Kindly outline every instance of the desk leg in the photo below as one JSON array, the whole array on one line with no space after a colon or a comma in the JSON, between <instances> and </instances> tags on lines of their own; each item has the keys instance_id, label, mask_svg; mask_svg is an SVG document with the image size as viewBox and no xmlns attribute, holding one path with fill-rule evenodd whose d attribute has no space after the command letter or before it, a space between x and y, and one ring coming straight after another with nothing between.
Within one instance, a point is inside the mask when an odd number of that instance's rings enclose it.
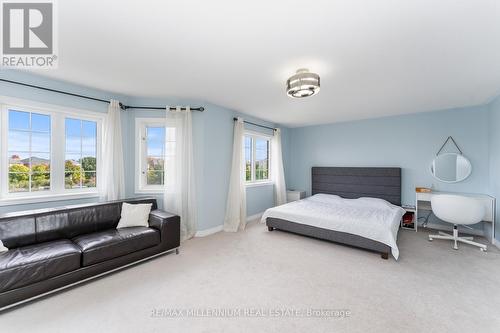
<instances>
[{"instance_id":1,"label":"desk leg","mask_svg":"<svg viewBox=\"0 0 500 333\"><path fill-rule=\"evenodd\" d=\"M418 230L418 223L419 219L418 212L418 200L416 200L415 205L415 223L414 221L415 228L415 232L419 231Z\"/></svg>"},{"instance_id":2,"label":"desk leg","mask_svg":"<svg viewBox=\"0 0 500 333\"><path fill-rule=\"evenodd\" d=\"M495 232L496 214L496 198L493 199L492 216L492 236L491 243L495 245L496 240L495 239Z\"/></svg>"}]
</instances>

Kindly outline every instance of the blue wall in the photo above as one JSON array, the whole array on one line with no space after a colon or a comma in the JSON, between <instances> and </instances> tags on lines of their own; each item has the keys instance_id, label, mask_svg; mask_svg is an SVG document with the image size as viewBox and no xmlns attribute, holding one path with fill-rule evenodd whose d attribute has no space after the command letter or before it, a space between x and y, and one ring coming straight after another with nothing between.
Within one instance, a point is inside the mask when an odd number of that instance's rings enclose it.
<instances>
[{"instance_id":1,"label":"blue wall","mask_svg":"<svg viewBox=\"0 0 500 333\"><path fill-rule=\"evenodd\" d=\"M490 191L491 195L497 198L496 205L497 203L496 212L496 223L495 228L496 234L495 236L496 240L500 242L500 97L498 97L489 104L489 146L490 180Z\"/></svg>"},{"instance_id":2,"label":"blue wall","mask_svg":"<svg viewBox=\"0 0 500 333\"><path fill-rule=\"evenodd\" d=\"M304 189L310 194L311 188L311 166L393 166L402 168L402 202L406 204L415 204L415 186L434 186L435 190L485 193L489 193L489 137L488 133L489 111L487 106L473 107L382 118L350 122L290 129L290 158L287 179L289 188ZM470 159L473 167L472 175L465 181L454 184L442 183L433 178L429 170L430 163L444 141L450 135L454 137L466 156Z\"/></svg>"},{"instance_id":3,"label":"blue wall","mask_svg":"<svg viewBox=\"0 0 500 333\"><path fill-rule=\"evenodd\" d=\"M119 95L45 78L31 74L17 71L3 70L0 73L1 78L13 80L105 99L115 98L128 105L201 105L205 106L205 112L193 112L193 126L197 183L198 207L198 230L204 230L219 226L223 223L231 163L233 132L233 117L239 115L237 112L208 103L194 100L172 98L168 99L143 98ZM41 102L107 113L107 104L19 86L0 82L0 95L14 97ZM127 180L134 180L135 162L135 119L139 117L155 117L162 118L165 114L161 111L137 110L122 112L122 119L125 161L125 172ZM273 186L260 186L247 189L247 205L248 215L257 214L274 205ZM65 200L31 204L0 206L0 213L38 208L53 207L88 202L95 202L98 198L87 198L83 199ZM136 196L134 185L134 181L126 181L127 198ZM274 125L248 116L242 115L247 119L270 126ZM156 196L161 207L162 202L160 194ZM252 130L262 130L251 126Z\"/></svg>"},{"instance_id":4,"label":"blue wall","mask_svg":"<svg viewBox=\"0 0 500 333\"><path fill-rule=\"evenodd\" d=\"M259 214L264 212L265 210L274 206L274 186L271 184L264 185L260 185L251 187L247 187L247 216L251 216Z\"/></svg>"}]
</instances>

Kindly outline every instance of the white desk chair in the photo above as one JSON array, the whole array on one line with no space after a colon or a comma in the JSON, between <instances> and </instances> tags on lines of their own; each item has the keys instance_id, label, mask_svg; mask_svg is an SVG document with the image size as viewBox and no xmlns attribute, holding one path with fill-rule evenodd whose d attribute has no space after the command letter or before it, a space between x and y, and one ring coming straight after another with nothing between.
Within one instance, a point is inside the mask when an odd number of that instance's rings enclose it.
<instances>
[{"instance_id":1,"label":"white desk chair","mask_svg":"<svg viewBox=\"0 0 500 333\"><path fill-rule=\"evenodd\" d=\"M466 225L475 224L481 222L485 215L485 207L479 201L474 198L456 195L443 194L434 196L431 199L431 205L433 213L440 219L454 225L453 231L453 235L448 234L443 232L439 232L439 235L429 235L429 240L438 239L453 240L454 242L453 248L457 250L458 248L457 242L461 242L479 247L483 251L487 251L487 246L473 241L473 237L458 237L458 225Z\"/></svg>"}]
</instances>

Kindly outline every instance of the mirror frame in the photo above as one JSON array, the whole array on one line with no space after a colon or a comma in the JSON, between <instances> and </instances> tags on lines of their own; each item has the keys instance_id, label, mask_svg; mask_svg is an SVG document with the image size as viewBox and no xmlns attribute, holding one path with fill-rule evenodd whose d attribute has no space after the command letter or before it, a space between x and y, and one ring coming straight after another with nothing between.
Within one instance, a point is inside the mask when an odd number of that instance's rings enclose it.
<instances>
[{"instance_id":1,"label":"mirror frame","mask_svg":"<svg viewBox=\"0 0 500 333\"><path fill-rule=\"evenodd\" d=\"M461 182L469 178L472 172L472 164L470 160L462 154L456 153L444 153L435 156L430 164L430 165L429 169L432 176L437 180L446 183L456 183ZM435 159L443 155L455 155L462 156L467 162L469 166L469 171L465 177L459 180L451 181L443 180L435 176L434 172L433 171L433 167Z\"/></svg>"}]
</instances>

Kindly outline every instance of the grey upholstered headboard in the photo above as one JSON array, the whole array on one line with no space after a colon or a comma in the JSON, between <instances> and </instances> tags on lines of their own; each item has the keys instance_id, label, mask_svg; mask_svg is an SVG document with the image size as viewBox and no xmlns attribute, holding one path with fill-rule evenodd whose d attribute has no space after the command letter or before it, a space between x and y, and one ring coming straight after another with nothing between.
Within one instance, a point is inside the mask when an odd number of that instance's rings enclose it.
<instances>
[{"instance_id":1,"label":"grey upholstered headboard","mask_svg":"<svg viewBox=\"0 0 500 333\"><path fill-rule=\"evenodd\" d=\"M371 167L312 167L312 194L324 193L329 194L335 194L345 198L353 199L361 197L371 197L384 199L396 205L401 206L401 168Z\"/></svg>"}]
</instances>

